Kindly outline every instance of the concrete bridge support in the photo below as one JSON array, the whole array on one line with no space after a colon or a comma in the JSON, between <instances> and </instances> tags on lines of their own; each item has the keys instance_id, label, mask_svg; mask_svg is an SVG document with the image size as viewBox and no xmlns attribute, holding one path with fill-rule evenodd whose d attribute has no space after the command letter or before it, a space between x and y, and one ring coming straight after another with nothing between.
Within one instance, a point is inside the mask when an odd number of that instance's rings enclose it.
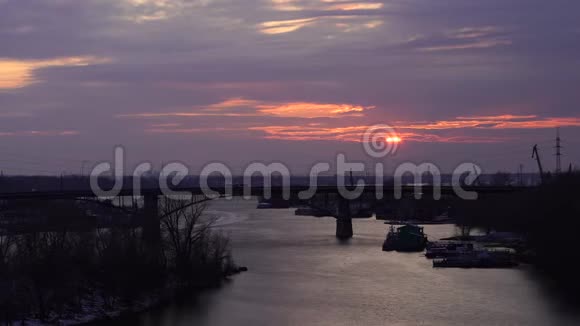
<instances>
[{"instance_id":1,"label":"concrete bridge support","mask_svg":"<svg viewBox=\"0 0 580 326\"><path fill-rule=\"evenodd\" d=\"M351 214L350 209L350 204L349 200L342 198L340 195L338 201L338 212L336 222L336 237L339 239L349 239L353 237L353 230Z\"/></svg>"},{"instance_id":2,"label":"concrete bridge support","mask_svg":"<svg viewBox=\"0 0 580 326\"><path fill-rule=\"evenodd\" d=\"M339 239L349 239L353 237L353 232L352 219L346 219L338 218L336 221L336 237Z\"/></svg>"}]
</instances>

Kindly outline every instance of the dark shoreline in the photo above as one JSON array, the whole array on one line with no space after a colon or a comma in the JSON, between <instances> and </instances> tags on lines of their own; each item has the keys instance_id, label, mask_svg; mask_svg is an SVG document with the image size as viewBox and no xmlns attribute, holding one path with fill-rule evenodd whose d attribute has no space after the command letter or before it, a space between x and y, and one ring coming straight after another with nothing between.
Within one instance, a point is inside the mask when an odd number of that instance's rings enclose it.
<instances>
[{"instance_id":1,"label":"dark shoreline","mask_svg":"<svg viewBox=\"0 0 580 326\"><path fill-rule=\"evenodd\" d=\"M140 316L147 313L153 312L157 310L162 310L173 304L188 301L197 298L205 292L221 288L225 284L231 281L231 279L227 278L213 285L201 286L194 286L182 288L171 294L162 295L153 302L142 306L136 309L132 308L126 308L110 316L99 316L92 320L79 323L75 325L94 326L116 324L123 323L128 320L136 319Z\"/></svg>"},{"instance_id":2,"label":"dark shoreline","mask_svg":"<svg viewBox=\"0 0 580 326\"><path fill-rule=\"evenodd\" d=\"M206 292L219 289L233 281L232 277L248 270L246 267L236 267L226 275L204 284L177 284L167 285L165 288L142 295L140 299L136 299L133 303L128 305L120 302L115 304L118 309L110 309L97 299L84 305L83 311L73 313L72 311L69 316L63 316L55 317L44 320L29 317L21 319L19 322L43 325L63 324L70 325L110 325L111 323L123 325L123 321L135 319L144 314L158 310L162 310L172 305L194 300L201 295ZM94 298L98 297L98 294L94 294Z\"/></svg>"},{"instance_id":3,"label":"dark shoreline","mask_svg":"<svg viewBox=\"0 0 580 326\"><path fill-rule=\"evenodd\" d=\"M119 311L118 315L112 316L100 316L93 320L80 323L76 325L103 325L106 323L114 322L116 323L128 319L136 318L140 315L157 310L163 309L168 306L173 304L182 302L199 296L205 292L218 289L232 281L232 277L247 271L249 269L244 266L236 266L223 277L215 280L216 281L203 285L200 284L196 285L175 286L172 290L171 288L164 290L169 292L158 296L154 301L149 304L147 304L138 309L127 308Z\"/></svg>"}]
</instances>

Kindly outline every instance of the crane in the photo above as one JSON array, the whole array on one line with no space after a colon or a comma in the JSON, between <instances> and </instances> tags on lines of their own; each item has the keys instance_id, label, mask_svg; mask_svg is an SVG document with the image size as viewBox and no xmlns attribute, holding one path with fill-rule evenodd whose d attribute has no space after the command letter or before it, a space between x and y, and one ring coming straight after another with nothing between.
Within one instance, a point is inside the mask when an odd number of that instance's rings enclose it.
<instances>
[{"instance_id":1,"label":"crane","mask_svg":"<svg viewBox=\"0 0 580 326\"><path fill-rule=\"evenodd\" d=\"M533 146L532 157L532 159L536 159L538 166L540 174L541 182L543 184L545 180L545 178L538 149L538 145L537 144Z\"/></svg>"}]
</instances>

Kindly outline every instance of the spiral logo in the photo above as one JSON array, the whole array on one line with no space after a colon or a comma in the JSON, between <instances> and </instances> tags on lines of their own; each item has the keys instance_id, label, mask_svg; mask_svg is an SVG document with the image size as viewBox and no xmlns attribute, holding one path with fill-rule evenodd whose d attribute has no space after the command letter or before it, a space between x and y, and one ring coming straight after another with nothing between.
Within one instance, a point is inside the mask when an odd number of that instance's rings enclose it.
<instances>
[{"instance_id":1,"label":"spiral logo","mask_svg":"<svg viewBox=\"0 0 580 326\"><path fill-rule=\"evenodd\" d=\"M383 158L390 154L395 154L401 141L401 139L392 127L385 125L375 125L366 130L363 136L363 145L366 153L372 157L377 158Z\"/></svg>"}]
</instances>

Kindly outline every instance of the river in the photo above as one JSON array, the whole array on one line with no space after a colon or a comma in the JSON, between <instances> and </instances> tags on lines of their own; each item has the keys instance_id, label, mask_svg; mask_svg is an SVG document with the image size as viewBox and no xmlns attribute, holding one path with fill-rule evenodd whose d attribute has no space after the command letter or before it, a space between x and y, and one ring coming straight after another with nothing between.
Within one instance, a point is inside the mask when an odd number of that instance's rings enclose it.
<instances>
[{"instance_id":1,"label":"river","mask_svg":"<svg viewBox=\"0 0 580 326\"><path fill-rule=\"evenodd\" d=\"M334 218L295 217L292 210L255 210L256 202L237 199L231 201L222 200L211 203L208 213L219 217L219 228L230 235L236 262L249 268L248 272L235 276L220 288L140 315L121 319L114 323L120 325L181 326L190 325L330 325L546 325L580 325L580 317L558 299L551 290L540 282L531 268L524 266L513 269L433 269L430 261L418 253L386 253L380 249L388 227L375 219L354 220L355 238L343 244L334 238L335 226ZM454 235L454 227L449 225L432 225L424 227L431 240Z\"/></svg>"}]
</instances>

